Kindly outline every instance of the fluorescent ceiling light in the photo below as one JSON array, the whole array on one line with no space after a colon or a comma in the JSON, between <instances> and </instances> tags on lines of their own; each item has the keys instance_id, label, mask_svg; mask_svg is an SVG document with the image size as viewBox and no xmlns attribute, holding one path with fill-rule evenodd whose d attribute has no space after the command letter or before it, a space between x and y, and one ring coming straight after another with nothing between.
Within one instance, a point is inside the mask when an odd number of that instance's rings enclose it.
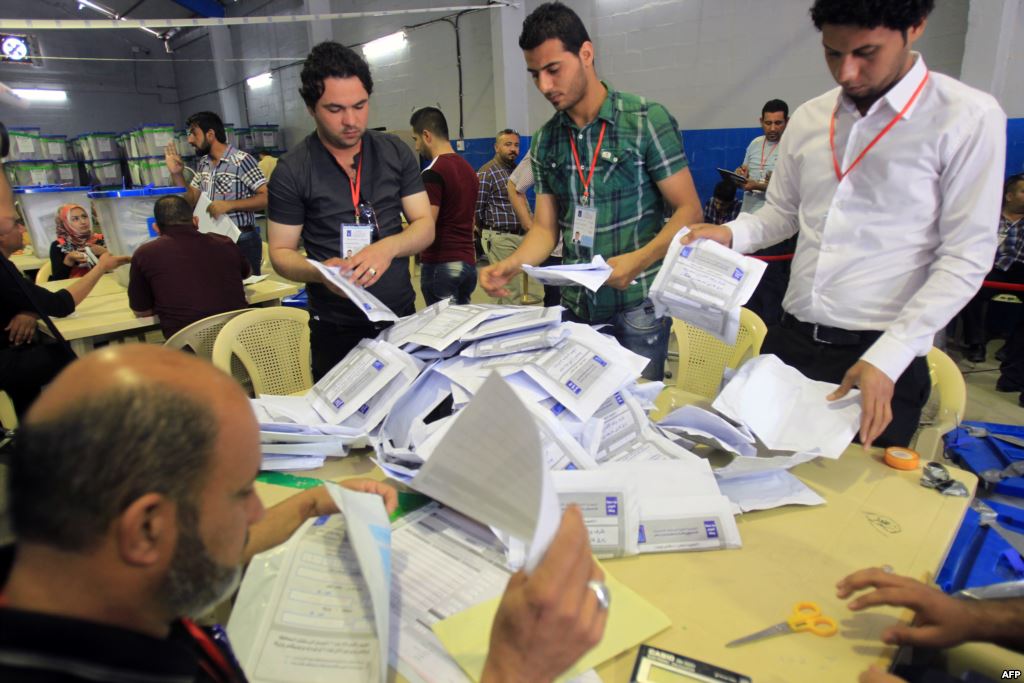
<instances>
[{"instance_id":1,"label":"fluorescent ceiling light","mask_svg":"<svg viewBox=\"0 0 1024 683\"><path fill-rule=\"evenodd\" d=\"M401 31L376 39L365 44L362 48L364 55L368 60L378 58L398 51L405 47L407 43L405 31Z\"/></svg>"},{"instance_id":2,"label":"fluorescent ceiling light","mask_svg":"<svg viewBox=\"0 0 1024 683\"><path fill-rule=\"evenodd\" d=\"M119 15L111 9L102 6L88 0L78 0L78 9L88 8L98 12L110 18L127 22L127 18ZM158 38L164 38L161 34L154 30L146 27L140 27L140 29Z\"/></svg>"},{"instance_id":3,"label":"fluorescent ceiling light","mask_svg":"<svg viewBox=\"0 0 1024 683\"><path fill-rule=\"evenodd\" d=\"M63 102L67 100L66 91L62 90L28 89L13 88L13 93L25 100L36 102Z\"/></svg>"},{"instance_id":4,"label":"fluorescent ceiling light","mask_svg":"<svg viewBox=\"0 0 1024 683\"><path fill-rule=\"evenodd\" d=\"M254 89L262 88L271 85L272 81L272 74L269 72L265 72L253 77L251 77L246 79L247 84Z\"/></svg>"}]
</instances>

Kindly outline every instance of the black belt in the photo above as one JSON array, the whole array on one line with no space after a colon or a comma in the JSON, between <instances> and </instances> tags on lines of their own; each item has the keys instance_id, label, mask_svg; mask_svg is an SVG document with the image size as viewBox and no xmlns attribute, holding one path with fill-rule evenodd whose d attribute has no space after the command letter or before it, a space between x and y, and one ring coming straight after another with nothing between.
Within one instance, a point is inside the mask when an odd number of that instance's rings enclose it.
<instances>
[{"instance_id":1,"label":"black belt","mask_svg":"<svg viewBox=\"0 0 1024 683\"><path fill-rule=\"evenodd\" d=\"M242 232L250 232L258 230L258 227L254 225L251 225L247 226L238 226L238 229Z\"/></svg>"},{"instance_id":2,"label":"black belt","mask_svg":"<svg viewBox=\"0 0 1024 683\"><path fill-rule=\"evenodd\" d=\"M503 229L488 227L486 227L485 230L499 233L516 235L521 236L524 234L522 228L510 229Z\"/></svg>"},{"instance_id":3,"label":"black belt","mask_svg":"<svg viewBox=\"0 0 1024 683\"><path fill-rule=\"evenodd\" d=\"M840 346L868 345L874 342L883 334L879 331L855 331L818 324L803 322L792 315L784 312L781 317L780 326L786 329L791 329L811 338L815 343Z\"/></svg>"}]
</instances>

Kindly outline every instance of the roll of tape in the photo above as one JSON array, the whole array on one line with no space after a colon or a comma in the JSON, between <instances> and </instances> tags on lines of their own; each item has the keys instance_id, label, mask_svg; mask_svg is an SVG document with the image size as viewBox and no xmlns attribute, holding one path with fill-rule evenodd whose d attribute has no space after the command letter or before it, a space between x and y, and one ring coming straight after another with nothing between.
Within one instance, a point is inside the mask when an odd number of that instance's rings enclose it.
<instances>
[{"instance_id":1,"label":"roll of tape","mask_svg":"<svg viewBox=\"0 0 1024 683\"><path fill-rule=\"evenodd\" d=\"M908 448L890 447L884 451L884 462L889 466L895 469L904 470L913 470L918 468L920 461L920 457L918 453Z\"/></svg>"}]
</instances>

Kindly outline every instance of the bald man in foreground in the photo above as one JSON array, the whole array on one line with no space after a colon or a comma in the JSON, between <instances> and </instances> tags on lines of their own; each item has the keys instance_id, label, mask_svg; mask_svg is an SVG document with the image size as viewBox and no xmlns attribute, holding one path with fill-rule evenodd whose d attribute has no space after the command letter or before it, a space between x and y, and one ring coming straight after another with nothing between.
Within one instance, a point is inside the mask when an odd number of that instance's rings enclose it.
<instances>
[{"instance_id":1,"label":"bald man in foreground","mask_svg":"<svg viewBox=\"0 0 1024 683\"><path fill-rule=\"evenodd\" d=\"M265 512L253 486L261 461L258 427L246 397L233 379L193 356L155 346L129 345L101 350L73 363L54 380L29 411L12 460L9 492L16 547L0 549L0 679L24 681L245 681L226 640L194 624L188 617L201 615L235 591L244 564L252 555L286 540L308 517L338 512L323 487L303 492ZM601 638L607 615L586 583L604 578L594 563L580 513L570 508L543 562L530 577L518 572L510 580L494 622L484 681L552 681ZM395 489L378 482L356 479L342 485L381 496L390 512L397 503Z\"/></svg>"}]
</instances>

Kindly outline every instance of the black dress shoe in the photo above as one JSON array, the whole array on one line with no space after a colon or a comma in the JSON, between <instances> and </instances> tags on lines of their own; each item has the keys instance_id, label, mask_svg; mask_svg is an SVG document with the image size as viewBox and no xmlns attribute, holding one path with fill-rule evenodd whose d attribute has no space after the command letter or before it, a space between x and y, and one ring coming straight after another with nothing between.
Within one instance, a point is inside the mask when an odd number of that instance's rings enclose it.
<instances>
[{"instance_id":1,"label":"black dress shoe","mask_svg":"<svg viewBox=\"0 0 1024 683\"><path fill-rule=\"evenodd\" d=\"M1000 376L996 383L996 390L1000 392L1024 392L1024 386L1018 383L1008 379L1004 376Z\"/></svg>"},{"instance_id":2,"label":"black dress shoe","mask_svg":"<svg viewBox=\"0 0 1024 683\"><path fill-rule=\"evenodd\" d=\"M978 363L984 362L986 359L986 349L984 344L973 344L968 347L966 355L967 360L971 362Z\"/></svg>"},{"instance_id":3,"label":"black dress shoe","mask_svg":"<svg viewBox=\"0 0 1024 683\"><path fill-rule=\"evenodd\" d=\"M1005 362L1007 357L1006 345L1004 344L995 354L995 359L1000 362Z\"/></svg>"}]
</instances>

